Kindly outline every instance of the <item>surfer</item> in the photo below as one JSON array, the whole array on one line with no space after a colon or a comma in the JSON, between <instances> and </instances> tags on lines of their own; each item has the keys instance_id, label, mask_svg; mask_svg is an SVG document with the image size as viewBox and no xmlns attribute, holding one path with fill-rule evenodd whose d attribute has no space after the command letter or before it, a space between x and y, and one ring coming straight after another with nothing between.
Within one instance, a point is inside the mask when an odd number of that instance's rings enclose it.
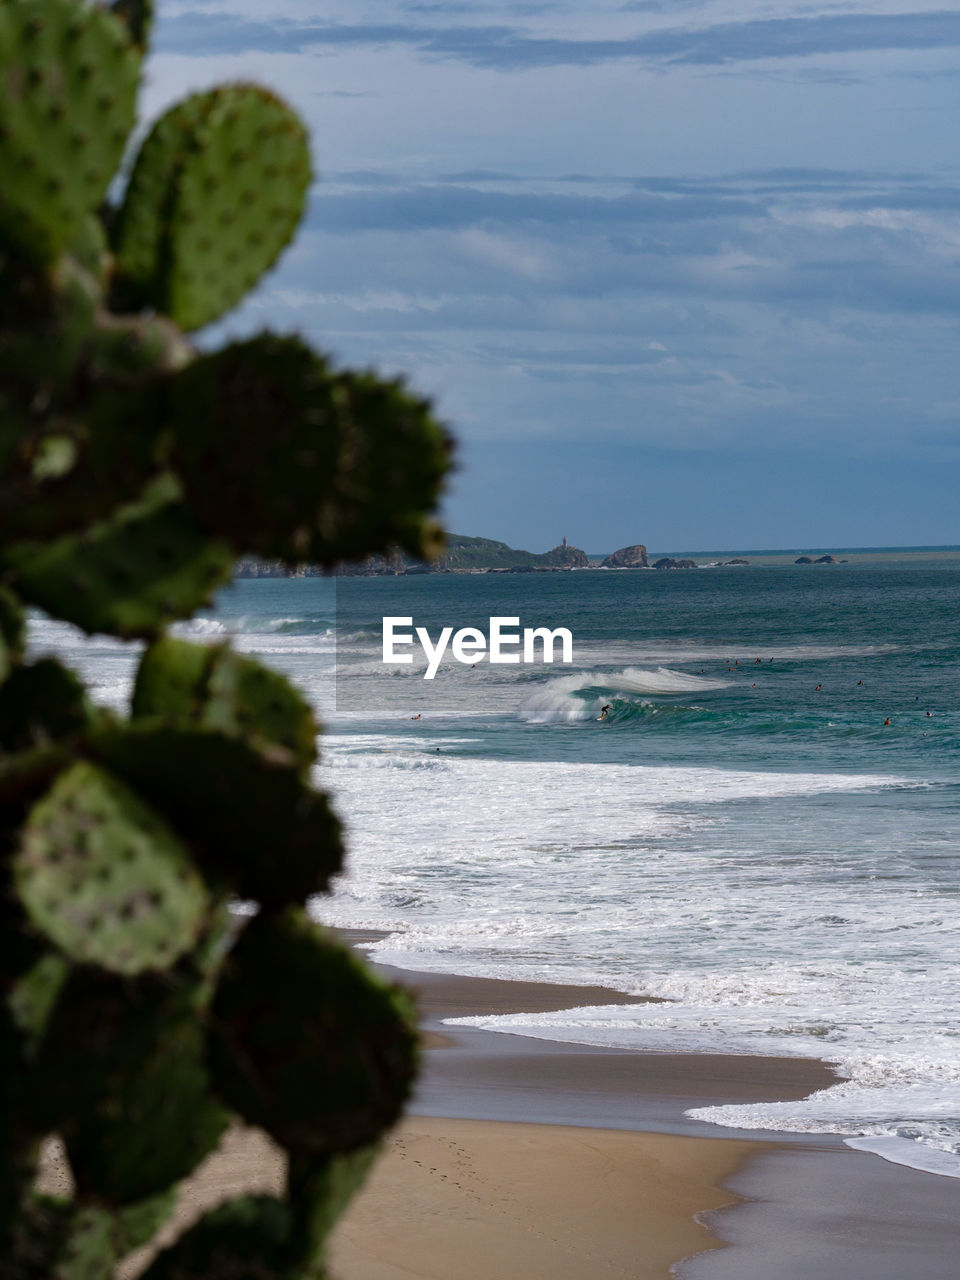
<instances>
[{"instance_id":1,"label":"surfer","mask_svg":"<svg viewBox=\"0 0 960 1280\"><path fill-rule=\"evenodd\" d=\"M606 719L610 710L610 704L605 704L601 709L601 714L597 717L598 721L602 721Z\"/></svg>"},{"instance_id":2,"label":"surfer","mask_svg":"<svg viewBox=\"0 0 960 1280\"><path fill-rule=\"evenodd\" d=\"M862 679L859 679L858 682L858 687L861 686L863 686L863 682L864 683Z\"/></svg>"},{"instance_id":3,"label":"surfer","mask_svg":"<svg viewBox=\"0 0 960 1280\"><path fill-rule=\"evenodd\" d=\"M815 691L822 691L822 685L818 684Z\"/></svg>"},{"instance_id":4,"label":"surfer","mask_svg":"<svg viewBox=\"0 0 960 1280\"><path fill-rule=\"evenodd\" d=\"M890 726L891 724L891 720L888 716L888 718L886 718L884 722L884 726Z\"/></svg>"},{"instance_id":5,"label":"surfer","mask_svg":"<svg viewBox=\"0 0 960 1280\"><path fill-rule=\"evenodd\" d=\"M415 721L419 721L422 717L422 713L418 713L417 715L411 717L411 720Z\"/></svg>"}]
</instances>

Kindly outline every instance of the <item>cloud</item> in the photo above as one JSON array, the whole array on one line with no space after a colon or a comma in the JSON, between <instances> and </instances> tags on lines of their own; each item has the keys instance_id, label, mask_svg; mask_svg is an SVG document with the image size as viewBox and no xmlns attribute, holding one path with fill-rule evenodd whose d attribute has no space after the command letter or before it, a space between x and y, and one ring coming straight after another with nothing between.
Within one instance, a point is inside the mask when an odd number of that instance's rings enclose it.
<instances>
[{"instance_id":1,"label":"cloud","mask_svg":"<svg viewBox=\"0 0 960 1280\"><path fill-rule=\"evenodd\" d=\"M578 226L599 225L611 230L619 226L657 222L716 221L748 216L765 216L762 206L734 192L719 197L693 189L670 197L655 191L606 197L577 194L540 194L485 190L468 184L428 184L385 190L378 185L370 190L357 189L327 196L321 189L311 208L310 223L329 232L352 234L373 230L462 228L490 223L520 225L531 223Z\"/></svg>"},{"instance_id":2,"label":"cloud","mask_svg":"<svg viewBox=\"0 0 960 1280\"><path fill-rule=\"evenodd\" d=\"M719 67L762 60L784 60L831 54L853 54L891 50L937 50L960 47L960 12L942 11L902 14L870 13L830 13L804 17L769 18L653 30L636 35L602 39L545 36L514 26L383 24L305 23L238 20L222 13L181 13L164 21L158 29L157 50L186 54L258 52L302 52L313 49L359 47L407 47L429 57L465 62L477 67L507 71L566 66L591 66L607 62L630 60L662 67Z\"/></svg>"}]
</instances>

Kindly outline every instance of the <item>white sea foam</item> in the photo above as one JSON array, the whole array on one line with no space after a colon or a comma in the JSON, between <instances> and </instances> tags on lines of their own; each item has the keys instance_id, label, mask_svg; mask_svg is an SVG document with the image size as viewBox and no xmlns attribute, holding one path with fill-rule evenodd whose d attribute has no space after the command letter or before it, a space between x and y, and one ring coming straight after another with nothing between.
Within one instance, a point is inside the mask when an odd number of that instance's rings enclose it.
<instances>
[{"instance_id":1,"label":"white sea foam","mask_svg":"<svg viewBox=\"0 0 960 1280\"><path fill-rule=\"evenodd\" d=\"M728 681L692 675L660 667L653 671L630 667L620 671L588 671L559 677L538 688L521 702L519 710L520 718L530 723L571 723L595 718L604 698L599 694L591 700L577 697L577 693L596 688L603 694L653 695L660 694L695 694L727 687Z\"/></svg>"},{"instance_id":2,"label":"white sea foam","mask_svg":"<svg viewBox=\"0 0 960 1280\"><path fill-rule=\"evenodd\" d=\"M955 1116L960 1080L960 1038L949 1034L960 998L957 900L934 885L902 887L910 867L891 856L883 794L916 781L877 774L801 773L480 759L458 755L458 738L410 733L399 739L341 736L326 741L331 763L322 772L350 819L351 871L316 909L330 922L396 931L373 949L379 959L409 967L605 985L628 993L661 997L659 1003L467 1020L490 1029L546 1038L665 1051L771 1053L826 1058L852 1079L803 1102L712 1109L701 1116L720 1124L886 1138L909 1130L948 1161L960 1138ZM844 797L876 795L878 804L849 809ZM827 821L833 822L828 849L817 838Z\"/></svg>"}]
</instances>

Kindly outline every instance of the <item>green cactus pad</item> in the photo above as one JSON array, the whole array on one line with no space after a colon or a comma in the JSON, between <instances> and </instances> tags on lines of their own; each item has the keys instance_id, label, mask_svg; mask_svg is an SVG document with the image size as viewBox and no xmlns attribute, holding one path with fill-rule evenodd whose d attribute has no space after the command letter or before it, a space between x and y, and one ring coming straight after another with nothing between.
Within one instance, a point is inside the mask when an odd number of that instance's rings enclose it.
<instances>
[{"instance_id":1,"label":"green cactus pad","mask_svg":"<svg viewBox=\"0 0 960 1280\"><path fill-rule=\"evenodd\" d=\"M0 1280L113 1280L118 1257L115 1239L115 1218L109 1211L95 1206L78 1206L63 1198L32 1194L23 1205L4 1256L0 1261Z\"/></svg>"},{"instance_id":2,"label":"green cactus pad","mask_svg":"<svg viewBox=\"0 0 960 1280\"><path fill-rule=\"evenodd\" d=\"M140 57L123 22L104 10L77 0L4 0L0 7L0 165L4 177L0 195L0 230L10 242L39 265L51 261L79 235L85 218L99 205L117 169L134 122Z\"/></svg>"},{"instance_id":3,"label":"green cactus pad","mask_svg":"<svg viewBox=\"0 0 960 1280\"><path fill-rule=\"evenodd\" d=\"M110 10L126 23L135 44L142 49L146 47L154 15L154 6L152 0L113 0Z\"/></svg>"},{"instance_id":4,"label":"green cactus pad","mask_svg":"<svg viewBox=\"0 0 960 1280\"><path fill-rule=\"evenodd\" d=\"M308 139L299 118L278 98L256 85L233 85L193 96L163 115L145 141L136 162L115 231L116 299L126 310L151 306L169 315L187 331L199 329L229 310L252 288L290 240L302 213L311 173Z\"/></svg>"},{"instance_id":5,"label":"green cactus pad","mask_svg":"<svg viewBox=\"0 0 960 1280\"><path fill-rule=\"evenodd\" d=\"M307 701L284 677L250 658L240 657L226 646L211 647L195 645L165 637L150 647L143 656L137 675L132 704L134 718L159 718L174 726L204 728L245 739L264 753L282 762L295 762L306 770L315 762L317 726Z\"/></svg>"},{"instance_id":6,"label":"green cactus pad","mask_svg":"<svg viewBox=\"0 0 960 1280\"><path fill-rule=\"evenodd\" d=\"M228 958L212 1009L211 1060L217 1092L250 1123L263 1127L290 1152L319 1155L341 1154L370 1144L397 1120L414 1081L418 1056L415 1011L407 993L385 981L354 954L325 935L298 909L277 916L258 917L246 928Z\"/></svg>"},{"instance_id":7,"label":"green cactus pad","mask_svg":"<svg viewBox=\"0 0 960 1280\"><path fill-rule=\"evenodd\" d=\"M111 517L120 503L131 501L162 473L165 449L163 389L154 383L148 386L101 385L90 397L84 413L49 417L22 434L16 464L8 465L0 479L0 535L6 542L47 541ZM87 365L87 374L94 376L92 367Z\"/></svg>"},{"instance_id":8,"label":"green cactus pad","mask_svg":"<svg viewBox=\"0 0 960 1280\"><path fill-rule=\"evenodd\" d=\"M169 724L182 727L199 726L204 712L210 671L219 651L217 647L195 644L165 636L146 648L137 670L131 704L133 719L160 718Z\"/></svg>"},{"instance_id":9,"label":"green cactus pad","mask_svg":"<svg viewBox=\"0 0 960 1280\"><path fill-rule=\"evenodd\" d=\"M113 1236L118 1255L122 1256L147 1243L169 1219L176 1205L178 1189L174 1186L148 1198L120 1208L113 1213Z\"/></svg>"},{"instance_id":10,"label":"green cactus pad","mask_svg":"<svg viewBox=\"0 0 960 1280\"><path fill-rule=\"evenodd\" d=\"M19 827L29 808L49 787L53 781L72 761L71 753L60 743L9 756L0 752L0 839L13 827Z\"/></svg>"},{"instance_id":11,"label":"green cactus pad","mask_svg":"<svg viewBox=\"0 0 960 1280\"><path fill-rule=\"evenodd\" d=\"M102 632L126 638L152 638L169 622L189 616L231 575L235 552L227 543L207 537L178 497L178 489L171 477L163 477L151 486L142 499L118 510L115 516L84 533L64 537L43 547L25 543L8 551L6 558L19 592L28 601L90 633Z\"/></svg>"},{"instance_id":12,"label":"green cactus pad","mask_svg":"<svg viewBox=\"0 0 960 1280\"><path fill-rule=\"evenodd\" d=\"M321 1156L294 1154L290 1159L288 1173L288 1196L293 1211L295 1251L298 1257L322 1259L327 1237L351 1199L363 1184L381 1150L382 1143L376 1142L343 1155Z\"/></svg>"},{"instance_id":13,"label":"green cactus pad","mask_svg":"<svg viewBox=\"0 0 960 1280\"><path fill-rule=\"evenodd\" d=\"M141 1280L295 1280L323 1280L323 1273L314 1270L293 1272L288 1269L291 1259L290 1241L291 1215L287 1205L272 1197L258 1196L229 1200L207 1214L173 1246L163 1251L144 1274Z\"/></svg>"},{"instance_id":14,"label":"green cactus pad","mask_svg":"<svg viewBox=\"0 0 960 1280\"><path fill-rule=\"evenodd\" d=\"M444 429L432 418L429 404L408 393L399 382L383 382L370 374L336 373L299 339L265 334L198 360L176 379L172 392L176 430L176 456L188 498L202 520L213 530L231 538L241 549L295 563L307 561L327 565L400 546L416 556L432 553L433 526L427 521L450 465L450 441Z\"/></svg>"},{"instance_id":15,"label":"green cactus pad","mask_svg":"<svg viewBox=\"0 0 960 1280\"><path fill-rule=\"evenodd\" d=\"M103 223L97 214L90 214L84 221L77 235L70 244L69 257L77 264L100 286L104 284L111 266L109 243Z\"/></svg>"},{"instance_id":16,"label":"green cactus pad","mask_svg":"<svg viewBox=\"0 0 960 1280\"><path fill-rule=\"evenodd\" d=\"M194 1006L192 989L164 976L120 980L92 969L75 969L66 984L33 1065L29 1114L39 1129L53 1128L62 1134L80 1195L118 1206L132 1205L161 1193L188 1173L215 1147L230 1117L211 1095L204 1057L204 1034Z\"/></svg>"},{"instance_id":17,"label":"green cactus pad","mask_svg":"<svg viewBox=\"0 0 960 1280\"><path fill-rule=\"evenodd\" d=\"M13 667L22 659L25 634L25 621L22 607L16 596L6 588L0 586L0 681L6 680Z\"/></svg>"},{"instance_id":18,"label":"green cactus pad","mask_svg":"<svg viewBox=\"0 0 960 1280\"><path fill-rule=\"evenodd\" d=\"M72 959L127 975L170 965L192 945L201 930L208 903L206 890L185 849L162 820L123 783L90 763L80 762L58 778L48 794L35 805L28 816L14 862L17 889L32 923Z\"/></svg>"},{"instance_id":19,"label":"green cactus pad","mask_svg":"<svg viewBox=\"0 0 960 1280\"><path fill-rule=\"evenodd\" d=\"M127 728L110 728L91 736L91 748L106 765L142 793L168 820L191 849L200 867L211 881L271 908L304 899L325 889L342 864L341 828L324 795L309 788L297 768L271 761L245 742L209 730L164 728L145 721Z\"/></svg>"},{"instance_id":20,"label":"green cactus pad","mask_svg":"<svg viewBox=\"0 0 960 1280\"><path fill-rule=\"evenodd\" d=\"M161 316L143 316L135 317L102 315L92 332L85 365L85 375L95 382L108 381L123 385L137 385L146 382L156 383L162 375L182 369L193 359L193 352L171 321Z\"/></svg>"},{"instance_id":21,"label":"green cactus pad","mask_svg":"<svg viewBox=\"0 0 960 1280\"><path fill-rule=\"evenodd\" d=\"M72 738L86 730L93 721L94 712L82 683L74 673L51 657L29 665L17 667L0 687L0 750L13 754L49 746L61 740Z\"/></svg>"},{"instance_id":22,"label":"green cactus pad","mask_svg":"<svg viewBox=\"0 0 960 1280\"><path fill-rule=\"evenodd\" d=\"M195 94L168 110L154 125L142 146L128 184L123 203L112 220L110 233L115 268L110 299L117 311L138 311L146 307L163 311L165 268L170 213L176 198L176 180L186 153L200 136L211 105L211 94Z\"/></svg>"},{"instance_id":23,"label":"green cactus pad","mask_svg":"<svg viewBox=\"0 0 960 1280\"><path fill-rule=\"evenodd\" d=\"M52 395L63 392L73 379L94 326L101 296L99 286L92 276L71 259L62 257L49 271L16 271L11 264L0 269L0 381L9 403L18 405L24 413L46 405ZM11 427L4 422L5 433Z\"/></svg>"},{"instance_id":24,"label":"green cactus pad","mask_svg":"<svg viewBox=\"0 0 960 1280\"><path fill-rule=\"evenodd\" d=\"M41 955L24 975L14 984L8 996L10 1011L29 1049L35 1047L44 1034L47 1024L69 972L69 965L62 956L48 951Z\"/></svg>"}]
</instances>

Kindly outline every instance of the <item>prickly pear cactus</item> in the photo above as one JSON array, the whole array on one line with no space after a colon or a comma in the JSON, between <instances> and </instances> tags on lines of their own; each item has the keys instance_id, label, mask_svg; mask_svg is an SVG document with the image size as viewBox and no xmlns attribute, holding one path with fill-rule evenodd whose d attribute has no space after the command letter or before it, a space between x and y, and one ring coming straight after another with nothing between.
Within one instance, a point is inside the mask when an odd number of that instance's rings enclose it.
<instances>
[{"instance_id":1,"label":"prickly pear cactus","mask_svg":"<svg viewBox=\"0 0 960 1280\"><path fill-rule=\"evenodd\" d=\"M225 314L266 273L293 236L313 177L307 135L294 111L265 88L239 84L195 94L165 113L146 135L113 207L117 169L128 145L152 13L151 0L0 0L0 765L0 1280L104 1280L167 1219L179 1182L210 1152L233 1117L264 1128L290 1155L284 1198L238 1198L211 1212L151 1264L149 1277L322 1280L326 1237L402 1109L416 1072L417 1041L411 1001L309 921L303 907L344 866L340 821L310 779L319 729L306 699L282 677L223 645L200 646L167 637L164 628L206 604L243 553L328 565L398 548L428 556L439 536L430 518L450 459L450 441L428 405L399 382L338 368L296 336L265 334L200 355L184 336ZM28 656L25 619L32 606L92 633L145 640L128 719L95 707L78 676L55 659ZM76 1191L58 1200L36 1192L39 1146L52 1133L63 1141ZM239 898L258 904L252 924L229 910Z\"/></svg>"}]
</instances>

